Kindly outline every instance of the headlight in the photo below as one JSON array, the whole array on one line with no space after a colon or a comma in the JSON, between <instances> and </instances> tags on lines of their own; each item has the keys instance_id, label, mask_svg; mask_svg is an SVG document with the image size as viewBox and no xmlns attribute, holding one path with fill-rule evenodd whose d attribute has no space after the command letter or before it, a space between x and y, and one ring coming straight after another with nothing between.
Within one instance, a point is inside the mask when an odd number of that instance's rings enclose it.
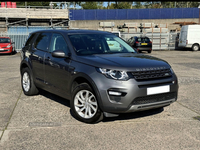
<instances>
[{"instance_id":1,"label":"headlight","mask_svg":"<svg viewBox=\"0 0 200 150\"><path fill-rule=\"evenodd\" d=\"M115 70L105 69L98 68L98 71L103 74L107 77L111 79L120 80L121 80L125 81L129 79L129 78L128 74L124 71L119 71Z\"/></svg>"},{"instance_id":2,"label":"headlight","mask_svg":"<svg viewBox=\"0 0 200 150\"><path fill-rule=\"evenodd\" d=\"M11 47L10 43L6 48L10 48Z\"/></svg>"}]
</instances>

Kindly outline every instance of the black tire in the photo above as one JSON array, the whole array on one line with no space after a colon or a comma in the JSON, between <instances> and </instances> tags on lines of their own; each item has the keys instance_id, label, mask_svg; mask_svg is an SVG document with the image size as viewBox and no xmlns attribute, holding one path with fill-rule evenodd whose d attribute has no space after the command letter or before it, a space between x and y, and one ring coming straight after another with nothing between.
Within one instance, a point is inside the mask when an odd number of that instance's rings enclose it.
<instances>
[{"instance_id":1,"label":"black tire","mask_svg":"<svg viewBox=\"0 0 200 150\"><path fill-rule=\"evenodd\" d=\"M198 51L199 49L199 45L198 44L194 44L192 47L193 52L194 51Z\"/></svg>"},{"instance_id":2,"label":"black tire","mask_svg":"<svg viewBox=\"0 0 200 150\"><path fill-rule=\"evenodd\" d=\"M98 101L93 90L92 89L87 83L83 83L78 85L74 88L74 89L72 93L72 98L70 104L71 109L73 114L76 119L83 122L93 124L91 123L96 123L102 119L102 115L103 116L98 104Z\"/></svg>"},{"instance_id":3,"label":"black tire","mask_svg":"<svg viewBox=\"0 0 200 150\"><path fill-rule=\"evenodd\" d=\"M25 95L30 96L35 95L39 93L39 91L35 85L33 81L33 78L30 72L29 68L25 67L27 68L23 68L21 72L21 84L23 91Z\"/></svg>"},{"instance_id":4,"label":"black tire","mask_svg":"<svg viewBox=\"0 0 200 150\"><path fill-rule=\"evenodd\" d=\"M148 53L151 53L151 51L148 51Z\"/></svg>"}]
</instances>

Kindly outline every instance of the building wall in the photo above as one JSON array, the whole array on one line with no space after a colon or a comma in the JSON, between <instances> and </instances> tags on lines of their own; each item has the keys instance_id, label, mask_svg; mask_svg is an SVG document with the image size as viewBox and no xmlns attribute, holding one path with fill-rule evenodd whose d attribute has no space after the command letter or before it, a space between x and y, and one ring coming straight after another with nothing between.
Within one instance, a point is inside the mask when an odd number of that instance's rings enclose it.
<instances>
[{"instance_id":1,"label":"building wall","mask_svg":"<svg viewBox=\"0 0 200 150\"><path fill-rule=\"evenodd\" d=\"M199 16L199 9L197 8L161 8L157 9L103 9L83 10L69 10L69 14L70 20L124 20L150 19L175 19L194 18L198 18Z\"/></svg>"},{"instance_id":2,"label":"building wall","mask_svg":"<svg viewBox=\"0 0 200 150\"><path fill-rule=\"evenodd\" d=\"M173 23L178 22L194 22L198 23L199 22L199 18L190 18L188 19L145 19L123 20L78 20L70 21L70 28L75 28L88 29L92 29L96 30L96 29L100 28L99 25L100 22L114 22L115 25L114 28L118 28L117 27L125 24L126 23L148 23L161 24L167 24L167 28L170 30L173 30L180 29L180 26Z\"/></svg>"},{"instance_id":3,"label":"building wall","mask_svg":"<svg viewBox=\"0 0 200 150\"><path fill-rule=\"evenodd\" d=\"M101 10L95 9L97 10L69 10L70 22L70 28L79 28L98 29L99 27L99 22L114 22L115 24L115 28L118 28L116 27L122 25L125 23L133 22L134 23L146 23L163 24L167 24L170 31L171 30L175 30L176 28L180 28L180 26L179 25L175 25L172 23L179 22L194 22L199 23L199 9L197 8L162 8L158 9L107 9Z\"/></svg>"}]
</instances>

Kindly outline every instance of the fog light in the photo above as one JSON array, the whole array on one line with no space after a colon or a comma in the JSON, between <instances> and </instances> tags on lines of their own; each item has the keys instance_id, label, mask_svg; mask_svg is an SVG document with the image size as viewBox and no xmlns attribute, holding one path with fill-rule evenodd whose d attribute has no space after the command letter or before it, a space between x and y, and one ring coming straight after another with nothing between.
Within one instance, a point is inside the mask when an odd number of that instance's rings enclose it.
<instances>
[{"instance_id":1,"label":"fog light","mask_svg":"<svg viewBox=\"0 0 200 150\"><path fill-rule=\"evenodd\" d=\"M122 93L121 92L109 91L109 93L108 91L109 95L118 96L122 96Z\"/></svg>"}]
</instances>

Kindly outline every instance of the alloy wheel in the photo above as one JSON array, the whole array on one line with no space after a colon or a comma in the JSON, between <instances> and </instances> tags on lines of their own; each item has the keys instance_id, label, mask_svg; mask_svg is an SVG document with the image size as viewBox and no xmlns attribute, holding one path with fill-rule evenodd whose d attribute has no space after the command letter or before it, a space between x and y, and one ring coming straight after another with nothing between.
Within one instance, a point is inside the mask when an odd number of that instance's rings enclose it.
<instances>
[{"instance_id":1,"label":"alloy wheel","mask_svg":"<svg viewBox=\"0 0 200 150\"><path fill-rule=\"evenodd\" d=\"M97 114L98 106L97 101L93 93L87 90L82 90L80 91L79 91L76 95L74 99L74 103L75 109L79 116L80 116L85 119L89 119L95 116L96 112Z\"/></svg>"},{"instance_id":2,"label":"alloy wheel","mask_svg":"<svg viewBox=\"0 0 200 150\"><path fill-rule=\"evenodd\" d=\"M30 77L28 73L26 72L24 72L23 77L23 81L22 79L23 83L23 87L24 91L28 92L30 89Z\"/></svg>"}]
</instances>

